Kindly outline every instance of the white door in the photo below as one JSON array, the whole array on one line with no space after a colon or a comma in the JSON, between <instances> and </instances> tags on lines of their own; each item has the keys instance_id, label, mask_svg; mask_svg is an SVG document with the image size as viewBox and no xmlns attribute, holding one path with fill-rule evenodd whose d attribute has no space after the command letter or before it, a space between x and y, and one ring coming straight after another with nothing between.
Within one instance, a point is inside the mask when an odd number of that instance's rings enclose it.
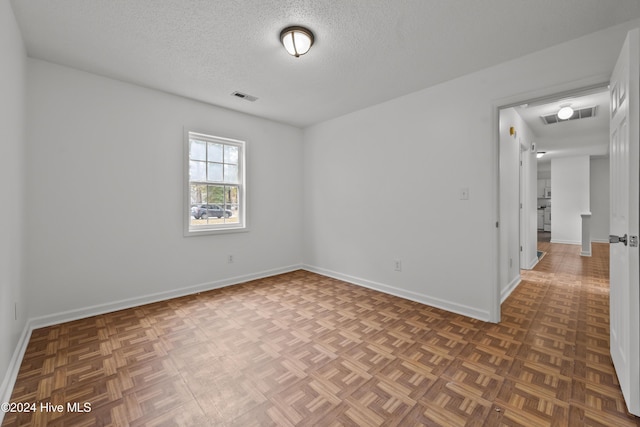
<instances>
[{"instance_id":1,"label":"white door","mask_svg":"<svg viewBox=\"0 0 640 427\"><path fill-rule=\"evenodd\" d=\"M637 29L629 32L613 72L610 83L611 116L610 121L610 183L611 187L610 216L611 241L610 248L610 349L613 362L629 412L640 416L640 302L639 253L637 242L640 226L639 209L640 197L639 151L640 139L639 126L640 68L639 64L640 50L640 30ZM627 236L627 242L616 242L616 236L623 237Z\"/></svg>"}]
</instances>

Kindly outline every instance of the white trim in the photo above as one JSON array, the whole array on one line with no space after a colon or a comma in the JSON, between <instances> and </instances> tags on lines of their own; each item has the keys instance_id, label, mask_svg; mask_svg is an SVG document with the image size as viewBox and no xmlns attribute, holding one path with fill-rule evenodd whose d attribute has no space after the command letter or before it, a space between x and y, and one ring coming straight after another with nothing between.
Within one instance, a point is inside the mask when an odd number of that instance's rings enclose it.
<instances>
[{"instance_id":1,"label":"white trim","mask_svg":"<svg viewBox=\"0 0 640 427\"><path fill-rule=\"evenodd\" d=\"M97 315L139 306L202 292L239 284L249 281L273 276L302 269L302 265L297 264L289 266L215 281L203 283L174 290L155 293L108 303L95 305L81 309L70 310L58 313L30 319L31 325L34 329L58 324Z\"/></svg>"},{"instance_id":2,"label":"white trim","mask_svg":"<svg viewBox=\"0 0 640 427\"><path fill-rule=\"evenodd\" d=\"M6 373L0 386L0 403L9 402L11 397L23 358L33 329L29 321L27 321L20 337L8 366ZM5 413L0 410L0 424L2 424Z\"/></svg>"},{"instance_id":3,"label":"white trim","mask_svg":"<svg viewBox=\"0 0 640 427\"><path fill-rule=\"evenodd\" d=\"M565 244L576 245L580 245L581 247L582 242L580 241L560 240L556 239L551 239L551 243Z\"/></svg>"},{"instance_id":4,"label":"white trim","mask_svg":"<svg viewBox=\"0 0 640 427\"><path fill-rule=\"evenodd\" d=\"M523 269L529 270L532 270L536 266L539 261L539 259L537 256L537 250L536 252L536 256L529 262L528 266Z\"/></svg>"},{"instance_id":5,"label":"white trim","mask_svg":"<svg viewBox=\"0 0 640 427\"><path fill-rule=\"evenodd\" d=\"M229 227L227 228L209 229L205 229L189 231L184 234L184 237L192 237L208 235L226 234L235 233L242 233L250 231L248 227Z\"/></svg>"},{"instance_id":6,"label":"white trim","mask_svg":"<svg viewBox=\"0 0 640 427\"><path fill-rule=\"evenodd\" d=\"M489 312L442 299L431 297L427 295L406 290L361 278L352 276L315 266L304 264L302 267L304 270L340 280L377 291L445 310L484 321L490 321L490 314Z\"/></svg>"},{"instance_id":7,"label":"white trim","mask_svg":"<svg viewBox=\"0 0 640 427\"><path fill-rule=\"evenodd\" d=\"M503 303L511 294L517 287L521 282L521 276L517 275L508 285L501 293L501 303Z\"/></svg>"},{"instance_id":8,"label":"white trim","mask_svg":"<svg viewBox=\"0 0 640 427\"><path fill-rule=\"evenodd\" d=\"M492 152L491 158L493 163L490 168L492 172L493 185L492 186L492 202L494 210L494 214L495 226L491 241L494 258L491 268L491 283L489 291L489 321L499 323L501 319L500 299L501 275L501 245L500 240L502 228L500 213L501 204L500 193L500 181L501 177L500 172L500 105L494 101L491 107L491 137L494 142L491 146Z\"/></svg>"}]
</instances>

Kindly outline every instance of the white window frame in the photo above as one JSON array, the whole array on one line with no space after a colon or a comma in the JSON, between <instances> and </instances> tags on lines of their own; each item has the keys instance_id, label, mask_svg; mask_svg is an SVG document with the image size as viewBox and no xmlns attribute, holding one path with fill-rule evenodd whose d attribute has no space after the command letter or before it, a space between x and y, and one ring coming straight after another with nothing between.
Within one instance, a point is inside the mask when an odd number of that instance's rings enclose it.
<instances>
[{"instance_id":1,"label":"white window frame","mask_svg":"<svg viewBox=\"0 0 640 427\"><path fill-rule=\"evenodd\" d=\"M247 145L245 141L215 136L209 133L184 129L184 164L183 168L184 172L183 209L184 215L183 227L184 237L243 232L248 231L246 218L247 214L246 192L246 155ZM191 226L191 191L190 168L190 140L193 136L199 140L240 147L238 159L238 223L212 224ZM224 182L210 182L213 184L219 185L224 184Z\"/></svg>"}]
</instances>

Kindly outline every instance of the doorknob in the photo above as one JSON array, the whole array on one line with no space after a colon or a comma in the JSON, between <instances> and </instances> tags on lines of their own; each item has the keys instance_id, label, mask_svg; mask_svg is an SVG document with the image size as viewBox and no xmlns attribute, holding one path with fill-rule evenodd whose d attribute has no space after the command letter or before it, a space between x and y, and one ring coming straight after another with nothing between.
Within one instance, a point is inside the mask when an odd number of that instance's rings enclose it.
<instances>
[{"instance_id":1,"label":"doorknob","mask_svg":"<svg viewBox=\"0 0 640 427\"><path fill-rule=\"evenodd\" d=\"M609 235L609 242L612 243L617 243L621 242L624 243L625 247L627 244L627 234L623 235L622 237L614 235Z\"/></svg>"}]
</instances>

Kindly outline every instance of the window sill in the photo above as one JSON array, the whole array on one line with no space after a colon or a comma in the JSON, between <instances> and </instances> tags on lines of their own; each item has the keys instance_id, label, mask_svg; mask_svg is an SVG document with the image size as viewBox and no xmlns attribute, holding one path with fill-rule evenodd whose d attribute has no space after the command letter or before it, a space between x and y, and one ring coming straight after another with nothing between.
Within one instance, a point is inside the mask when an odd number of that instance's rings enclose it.
<instances>
[{"instance_id":1,"label":"window sill","mask_svg":"<svg viewBox=\"0 0 640 427\"><path fill-rule=\"evenodd\" d=\"M247 232L250 230L246 227L231 227L227 228L212 229L192 230L186 230L184 233L184 237L191 237L213 235L241 233Z\"/></svg>"}]
</instances>

